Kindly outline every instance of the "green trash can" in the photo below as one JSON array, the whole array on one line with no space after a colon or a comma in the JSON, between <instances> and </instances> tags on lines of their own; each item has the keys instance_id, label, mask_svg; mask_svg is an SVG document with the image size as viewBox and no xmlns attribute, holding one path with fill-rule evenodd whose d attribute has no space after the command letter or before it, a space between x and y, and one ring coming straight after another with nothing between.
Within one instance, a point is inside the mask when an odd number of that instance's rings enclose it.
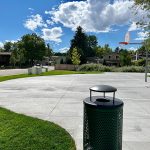
<instances>
[{"instance_id":1,"label":"green trash can","mask_svg":"<svg viewBox=\"0 0 150 150\"><path fill-rule=\"evenodd\" d=\"M83 149L86 150L122 150L122 138L123 118L123 102L115 97L115 93L117 89L111 86L105 85L99 85L90 88L90 97L86 98L84 101L84 111L83 140ZM92 91L95 92L102 92L105 94L102 96L92 96ZM107 97L106 98L105 93L110 93L113 92L113 97Z\"/></svg>"}]
</instances>

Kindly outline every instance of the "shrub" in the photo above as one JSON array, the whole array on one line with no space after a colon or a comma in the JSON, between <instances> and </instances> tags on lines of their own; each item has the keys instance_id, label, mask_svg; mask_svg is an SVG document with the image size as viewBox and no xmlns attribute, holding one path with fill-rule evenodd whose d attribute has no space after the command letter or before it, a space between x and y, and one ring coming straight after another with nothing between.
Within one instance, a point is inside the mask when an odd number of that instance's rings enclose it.
<instances>
[{"instance_id":1,"label":"shrub","mask_svg":"<svg viewBox=\"0 0 150 150\"><path fill-rule=\"evenodd\" d=\"M118 72L145 72L145 71L144 67L140 66L125 66L123 67L114 68L116 69L113 71Z\"/></svg>"},{"instance_id":2,"label":"shrub","mask_svg":"<svg viewBox=\"0 0 150 150\"><path fill-rule=\"evenodd\" d=\"M144 59L140 59L138 60L133 62L133 65L138 66L145 66L146 60Z\"/></svg>"},{"instance_id":3,"label":"shrub","mask_svg":"<svg viewBox=\"0 0 150 150\"><path fill-rule=\"evenodd\" d=\"M84 71L82 72L87 71L92 71L107 72L145 72L145 68L142 66L131 66L117 67L111 67L100 64L82 64L84 65L80 65L77 70L78 71Z\"/></svg>"},{"instance_id":4,"label":"shrub","mask_svg":"<svg viewBox=\"0 0 150 150\"><path fill-rule=\"evenodd\" d=\"M112 71L112 67L105 66L101 64L84 64L80 66L79 66L77 70L80 71L94 71L107 72L111 72Z\"/></svg>"}]
</instances>

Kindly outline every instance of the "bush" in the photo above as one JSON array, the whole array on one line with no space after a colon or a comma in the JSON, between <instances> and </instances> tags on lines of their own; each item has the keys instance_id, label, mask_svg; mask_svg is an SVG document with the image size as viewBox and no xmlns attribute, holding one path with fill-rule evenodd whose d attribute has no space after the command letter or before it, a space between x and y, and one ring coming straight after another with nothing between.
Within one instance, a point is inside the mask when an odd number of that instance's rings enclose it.
<instances>
[{"instance_id":1,"label":"bush","mask_svg":"<svg viewBox=\"0 0 150 150\"><path fill-rule=\"evenodd\" d=\"M145 72L145 71L144 67L140 66L125 66L123 67L114 68L116 69L113 71L118 72Z\"/></svg>"},{"instance_id":2,"label":"bush","mask_svg":"<svg viewBox=\"0 0 150 150\"><path fill-rule=\"evenodd\" d=\"M140 59L138 60L133 62L133 65L138 66L145 66L146 60L144 59Z\"/></svg>"},{"instance_id":3,"label":"bush","mask_svg":"<svg viewBox=\"0 0 150 150\"><path fill-rule=\"evenodd\" d=\"M111 72L113 69L113 67L103 66L105 65L99 64L84 64L80 66L79 66L77 70L80 71L93 71L106 72Z\"/></svg>"},{"instance_id":4,"label":"bush","mask_svg":"<svg viewBox=\"0 0 150 150\"><path fill-rule=\"evenodd\" d=\"M84 65L80 65L77 70L78 71L84 71L82 72L87 71L92 71L107 72L145 72L145 68L142 66L131 66L117 67L113 67L105 66L101 64L82 64Z\"/></svg>"}]
</instances>

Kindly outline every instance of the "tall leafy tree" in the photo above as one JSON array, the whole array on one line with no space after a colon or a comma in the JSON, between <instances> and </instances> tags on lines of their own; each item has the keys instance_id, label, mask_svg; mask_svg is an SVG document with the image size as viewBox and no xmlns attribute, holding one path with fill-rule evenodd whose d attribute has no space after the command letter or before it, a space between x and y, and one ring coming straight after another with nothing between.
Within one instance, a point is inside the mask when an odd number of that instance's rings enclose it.
<instances>
[{"instance_id":1,"label":"tall leafy tree","mask_svg":"<svg viewBox=\"0 0 150 150\"><path fill-rule=\"evenodd\" d=\"M10 60L10 64L11 64L15 67L18 61L18 57L17 52L18 51L14 50L11 55Z\"/></svg>"},{"instance_id":2,"label":"tall leafy tree","mask_svg":"<svg viewBox=\"0 0 150 150\"><path fill-rule=\"evenodd\" d=\"M21 41L17 41L19 42L13 44L13 49L10 59L10 63L14 65L14 66L17 65L21 67L23 63L24 65L26 61L26 53L25 49L21 47Z\"/></svg>"},{"instance_id":3,"label":"tall leafy tree","mask_svg":"<svg viewBox=\"0 0 150 150\"><path fill-rule=\"evenodd\" d=\"M109 44L105 44L104 47L104 51L107 53L111 53L112 51L112 50L109 46Z\"/></svg>"},{"instance_id":4,"label":"tall leafy tree","mask_svg":"<svg viewBox=\"0 0 150 150\"><path fill-rule=\"evenodd\" d=\"M46 47L44 39L43 39L35 34L27 34L23 36L21 40L21 48L23 48L26 52L26 57L29 63L30 62L33 66L33 64L35 60L38 61L43 59L43 55L44 57L46 53Z\"/></svg>"},{"instance_id":5,"label":"tall leafy tree","mask_svg":"<svg viewBox=\"0 0 150 150\"><path fill-rule=\"evenodd\" d=\"M4 51L8 52L12 51L13 47L13 43L11 42L5 42L4 47Z\"/></svg>"},{"instance_id":6,"label":"tall leafy tree","mask_svg":"<svg viewBox=\"0 0 150 150\"><path fill-rule=\"evenodd\" d=\"M146 54L146 51L147 49L150 54L150 38L147 38L143 43L142 45L137 51L139 54L144 55Z\"/></svg>"},{"instance_id":7,"label":"tall leafy tree","mask_svg":"<svg viewBox=\"0 0 150 150\"><path fill-rule=\"evenodd\" d=\"M143 7L142 8L146 10L150 10L150 0L134 0L136 5Z\"/></svg>"},{"instance_id":8,"label":"tall leafy tree","mask_svg":"<svg viewBox=\"0 0 150 150\"><path fill-rule=\"evenodd\" d=\"M43 39L35 34L25 34L21 39L21 40L16 43L13 44L12 53L10 60L11 64L16 65L22 66L24 64L29 65L33 65L34 63L35 62L43 60L44 56L46 56L50 57L52 54L52 48L51 50L49 43L47 46L45 43L44 39Z\"/></svg>"},{"instance_id":9,"label":"tall leafy tree","mask_svg":"<svg viewBox=\"0 0 150 150\"><path fill-rule=\"evenodd\" d=\"M144 14L148 16L146 17L150 20L150 0L134 0L135 2L135 6L138 8L139 7L143 9L143 11L144 9L146 13ZM140 24L143 28L149 32L149 37L150 35L150 21L147 22L146 22L143 20L142 20L139 22L137 23Z\"/></svg>"},{"instance_id":10,"label":"tall leafy tree","mask_svg":"<svg viewBox=\"0 0 150 150\"><path fill-rule=\"evenodd\" d=\"M120 56L119 55L120 61L120 65L123 66L127 66L131 65L131 57L130 53L126 50L121 50L119 54Z\"/></svg>"},{"instance_id":11,"label":"tall leafy tree","mask_svg":"<svg viewBox=\"0 0 150 150\"><path fill-rule=\"evenodd\" d=\"M102 57L105 55L106 55L112 52L112 50L109 46L108 44L105 44L103 47L99 46L98 45L95 49L96 56L101 58Z\"/></svg>"},{"instance_id":12,"label":"tall leafy tree","mask_svg":"<svg viewBox=\"0 0 150 150\"><path fill-rule=\"evenodd\" d=\"M90 57L95 56L95 49L98 45L97 37L95 35L91 35L87 37L88 41L88 46L87 53L86 57Z\"/></svg>"}]
</instances>

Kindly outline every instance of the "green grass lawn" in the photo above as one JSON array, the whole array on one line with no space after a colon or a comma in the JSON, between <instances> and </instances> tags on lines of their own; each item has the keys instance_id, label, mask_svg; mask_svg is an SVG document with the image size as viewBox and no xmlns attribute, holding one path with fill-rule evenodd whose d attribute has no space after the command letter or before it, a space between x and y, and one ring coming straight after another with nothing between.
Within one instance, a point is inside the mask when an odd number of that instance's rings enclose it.
<instances>
[{"instance_id":1,"label":"green grass lawn","mask_svg":"<svg viewBox=\"0 0 150 150\"><path fill-rule=\"evenodd\" d=\"M0 150L76 150L74 141L68 133L63 129L57 125L53 123L30 117L23 115L17 114L3 108L0 108Z\"/></svg>"},{"instance_id":2,"label":"green grass lawn","mask_svg":"<svg viewBox=\"0 0 150 150\"><path fill-rule=\"evenodd\" d=\"M62 75L77 74L97 74L102 72L81 72L73 71L59 70L53 70L51 71L45 72L39 75L32 75L24 74L14 75L4 76L0 76L0 82L13 79L22 78L31 77L42 76L57 75Z\"/></svg>"}]
</instances>

